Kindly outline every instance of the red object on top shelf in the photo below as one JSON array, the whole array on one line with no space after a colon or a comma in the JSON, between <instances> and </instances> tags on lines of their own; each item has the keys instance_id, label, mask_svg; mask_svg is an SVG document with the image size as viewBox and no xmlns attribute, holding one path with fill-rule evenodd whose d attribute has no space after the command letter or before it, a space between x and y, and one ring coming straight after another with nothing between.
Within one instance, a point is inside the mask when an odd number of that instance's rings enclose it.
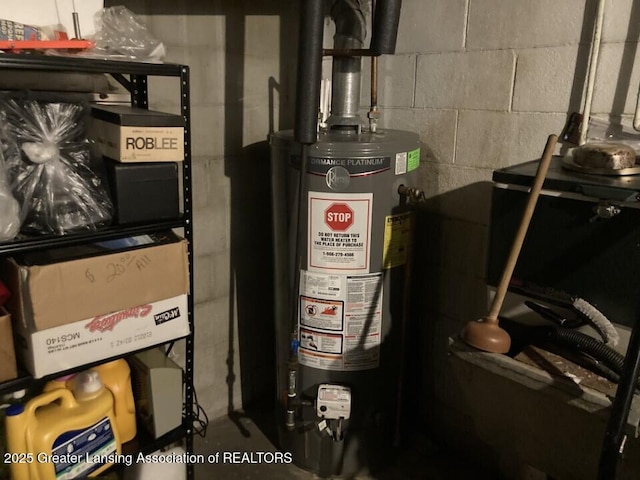
<instances>
[{"instance_id":1,"label":"red object on top shelf","mask_svg":"<svg viewBox=\"0 0 640 480\"><path fill-rule=\"evenodd\" d=\"M1 281L0 282L0 307L3 307L6 302L11 295L11 293L8 289L6 285ZM2 314L0 311L0 316L2 316Z\"/></svg>"},{"instance_id":2,"label":"red object on top shelf","mask_svg":"<svg viewBox=\"0 0 640 480\"><path fill-rule=\"evenodd\" d=\"M84 50L93 47L93 42L86 40L4 40L0 41L0 50L12 51L31 50L45 50L49 49L70 50Z\"/></svg>"}]
</instances>

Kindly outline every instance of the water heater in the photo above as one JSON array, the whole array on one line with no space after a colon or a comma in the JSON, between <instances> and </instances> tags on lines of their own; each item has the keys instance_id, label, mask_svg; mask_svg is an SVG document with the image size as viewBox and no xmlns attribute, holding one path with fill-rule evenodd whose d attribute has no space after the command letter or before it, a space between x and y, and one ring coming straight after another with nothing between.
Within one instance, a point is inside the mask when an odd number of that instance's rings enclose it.
<instances>
[{"instance_id":1,"label":"water heater","mask_svg":"<svg viewBox=\"0 0 640 480\"><path fill-rule=\"evenodd\" d=\"M307 159L306 187L304 193L306 207L298 219L295 199L299 185L300 148L291 131L278 132L271 139L276 231L277 273L276 330L278 338L279 390L283 395L282 448L292 452L296 463L315 472L348 475L365 468L373 469L387 458L396 436L403 351L403 314L407 263L411 246L412 213L398 192L401 186L415 184L414 176L419 162L419 142L416 134L393 130L380 130L376 133L347 134L330 132L320 134ZM298 227L302 232L302 264L298 266L290 254ZM287 395L294 395L297 406L289 409L294 418L286 419ZM291 357L297 354L296 379L290 379ZM295 392L290 391L290 381L295 383Z\"/></svg>"},{"instance_id":2,"label":"water heater","mask_svg":"<svg viewBox=\"0 0 640 480\"><path fill-rule=\"evenodd\" d=\"M336 25L335 47L341 50L333 60L331 115L325 128L317 129L322 24L324 16L322 0L304 2L302 21L298 79L298 107L296 129L278 132L271 136L271 155L276 299L275 304L278 374L280 448L292 453L294 463L323 477L350 477L366 471L377 471L389 462L398 439L404 348L404 327L414 220L409 200L420 160L419 135L404 131L379 129L373 121L367 130L359 115L361 46L365 35L363 6L366 2L343 0L332 2L331 15ZM398 27L399 1L379 0L375 13L378 35L375 24L371 50L387 53L391 30ZM377 110L370 118L377 119Z\"/></svg>"}]
</instances>

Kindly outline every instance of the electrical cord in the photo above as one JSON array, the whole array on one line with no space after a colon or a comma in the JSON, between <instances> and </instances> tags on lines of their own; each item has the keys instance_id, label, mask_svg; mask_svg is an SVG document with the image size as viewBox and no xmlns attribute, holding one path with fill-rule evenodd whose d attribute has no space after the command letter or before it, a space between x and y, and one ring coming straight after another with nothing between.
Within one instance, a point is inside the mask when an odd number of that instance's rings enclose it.
<instances>
[{"instance_id":1,"label":"electrical cord","mask_svg":"<svg viewBox=\"0 0 640 480\"><path fill-rule=\"evenodd\" d=\"M193 392L193 403L191 407L192 409L191 415L192 417L194 433L205 439L207 429L209 422L208 416L198 400L196 387L191 381L190 386ZM176 341L171 341L168 346L164 353L168 358ZM187 405L183 405L183 416L186 416L187 411L186 409Z\"/></svg>"},{"instance_id":2,"label":"electrical cord","mask_svg":"<svg viewBox=\"0 0 640 480\"><path fill-rule=\"evenodd\" d=\"M198 401L197 392L194 384L191 385L193 393L192 417L194 428L194 433L205 439L206 433L209 422L208 416L205 411Z\"/></svg>"},{"instance_id":3,"label":"electrical cord","mask_svg":"<svg viewBox=\"0 0 640 480\"><path fill-rule=\"evenodd\" d=\"M169 356L174 345L175 341L171 341L168 346L165 352L165 356L169 357Z\"/></svg>"}]
</instances>

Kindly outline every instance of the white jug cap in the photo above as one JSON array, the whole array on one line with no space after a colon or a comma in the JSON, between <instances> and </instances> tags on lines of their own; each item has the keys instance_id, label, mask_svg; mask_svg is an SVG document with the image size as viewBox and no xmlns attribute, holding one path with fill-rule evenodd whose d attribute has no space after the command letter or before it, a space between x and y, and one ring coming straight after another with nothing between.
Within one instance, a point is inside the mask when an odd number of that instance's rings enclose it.
<instances>
[{"instance_id":1,"label":"white jug cap","mask_svg":"<svg viewBox=\"0 0 640 480\"><path fill-rule=\"evenodd\" d=\"M12 396L14 398L12 399L19 400L25 397L26 395L26 389L24 389L13 392Z\"/></svg>"},{"instance_id":2,"label":"white jug cap","mask_svg":"<svg viewBox=\"0 0 640 480\"><path fill-rule=\"evenodd\" d=\"M98 372L94 370L87 370L80 373L75 377L74 386L74 393L76 398L80 398L92 395L102 390L103 385Z\"/></svg>"}]
</instances>

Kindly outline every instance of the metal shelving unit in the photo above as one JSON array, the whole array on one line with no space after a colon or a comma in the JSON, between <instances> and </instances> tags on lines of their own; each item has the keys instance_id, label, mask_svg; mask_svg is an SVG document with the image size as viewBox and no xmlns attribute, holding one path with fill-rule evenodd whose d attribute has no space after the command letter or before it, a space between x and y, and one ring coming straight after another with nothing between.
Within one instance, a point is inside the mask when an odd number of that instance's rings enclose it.
<instances>
[{"instance_id":1,"label":"metal shelving unit","mask_svg":"<svg viewBox=\"0 0 640 480\"><path fill-rule=\"evenodd\" d=\"M16 239L9 242L0 243L0 255L11 254L47 248L51 248L81 244L91 241L100 241L123 237L124 236L133 236L148 233L176 228L183 228L185 222L181 219L166 221L148 224L129 225L105 228L95 232L86 232L60 236L53 236L25 237Z\"/></svg>"},{"instance_id":2,"label":"metal shelving unit","mask_svg":"<svg viewBox=\"0 0 640 480\"><path fill-rule=\"evenodd\" d=\"M527 234L532 256L535 260L537 272L546 272L534 280L545 287L533 289L524 282L522 286L510 288L516 293L526 296L550 292L571 291L572 295L588 298L614 322L631 328L624 363L608 415L609 419L604 433L597 478L614 479L620 462L626 453L624 447L627 436L638 438L638 416L636 386L640 369L640 322L638 318L640 311L637 301L639 290L635 281L640 254L638 222L640 215L640 177L636 175L605 176L565 169L562 157L556 155L553 159L542 189L553 192L544 203L538 202L537 210L543 209L545 235L536 233L536 240L532 240L532 230ZM493 171L493 182L504 185L503 190L529 186L537 168L538 161L531 161ZM557 268L569 271L561 259L570 257L568 245L580 245L579 254L572 261L573 275L559 276L551 269ZM551 262L541 254L543 248L535 241L540 238L551 238L557 261ZM521 281L527 278L530 270L523 274L521 261L515 272ZM554 284L560 278L572 285ZM575 238L568 235L568 231L575 232Z\"/></svg>"},{"instance_id":3,"label":"metal shelving unit","mask_svg":"<svg viewBox=\"0 0 640 480\"><path fill-rule=\"evenodd\" d=\"M54 247L117 238L175 228L183 228L183 236L188 242L188 250L190 293L188 299L188 320L191 334L179 341L185 341L184 398L185 412L182 426L157 440L147 439L142 435L125 445L125 449L133 449L147 453L184 438L188 454L193 452L193 415L194 339L193 262L194 258L192 220L191 155L189 67L184 65L132 62L31 54L0 54L0 69L26 70L44 72L100 73L109 74L130 92L132 107L148 108L147 80L149 76L179 77L180 110L184 120L184 160L182 164L182 216L176 220L123 226L113 226L98 231L59 236L25 237L0 244L0 255ZM24 373L20 378L0 383L0 392L8 392L26 388L36 381ZM189 480L194 479L194 465L187 465L187 476ZM82 370L82 366L73 370Z\"/></svg>"}]
</instances>

